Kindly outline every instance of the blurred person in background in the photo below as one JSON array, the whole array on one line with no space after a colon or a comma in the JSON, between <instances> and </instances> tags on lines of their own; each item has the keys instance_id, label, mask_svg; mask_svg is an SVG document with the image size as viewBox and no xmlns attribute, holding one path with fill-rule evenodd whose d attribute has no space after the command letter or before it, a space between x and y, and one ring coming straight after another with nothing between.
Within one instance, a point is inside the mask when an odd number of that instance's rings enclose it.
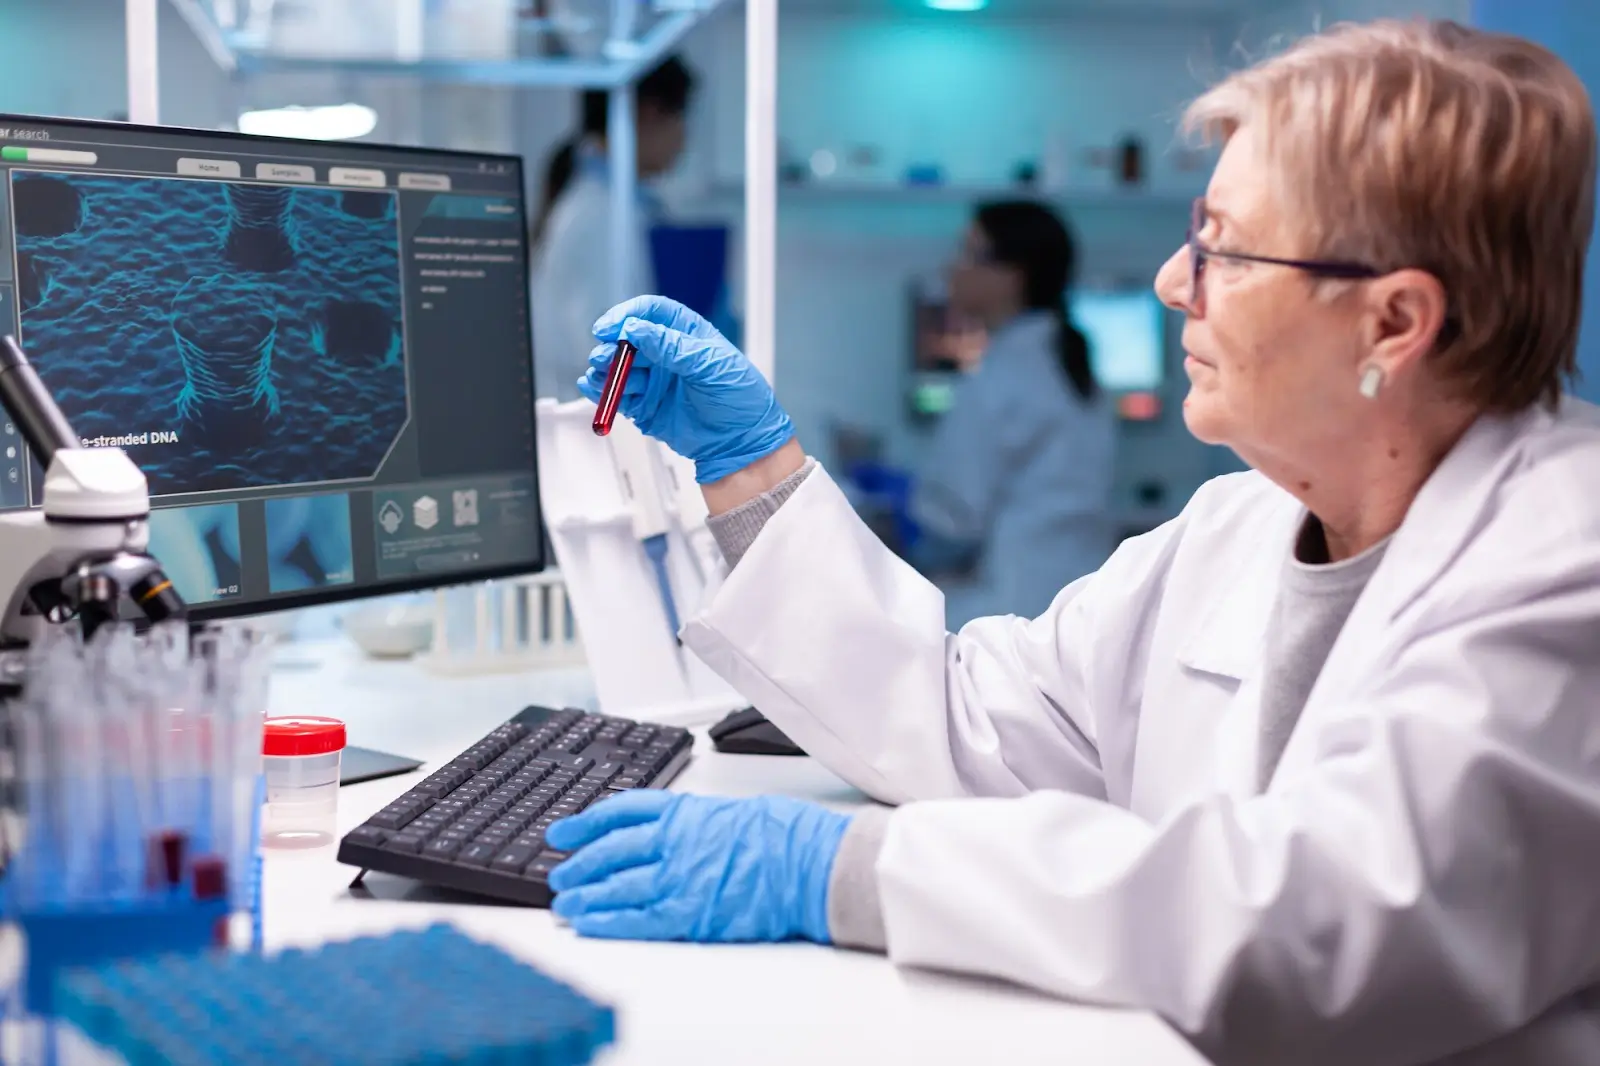
<instances>
[{"instance_id":1,"label":"blurred person in background","mask_svg":"<svg viewBox=\"0 0 1600 1066\"><path fill-rule=\"evenodd\" d=\"M610 97L605 91L589 90L582 94L579 130L548 159L540 209L532 234L534 248L531 296L535 359L535 386L539 395L565 401L578 399L575 381L586 371L593 320L617 300L612 265L612 214L607 140ZM683 154L687 132L687 113L695 87L695 75L679 57L668 57L635 86L637 173L642 183L670 172ZM631 239L634 250L627 292L656 291L647 233L663 214L658 200L642 184L636 216L637 232Z\"/></svg>"},{"instance_id":2,"label":"blurred person in background","mask_svg":"<svg viewBox=\"0 0 1600 1066\"><path fill-rule=\"evenodd\" d=\"M1113 409L1093 378L1088 341L1069 319L1068 290L1076 271L1076 247L1065 222L1050 209L1034 202L985 203L977 209L949 278L950 311L980 326L988 339L972 368L957 381L951 409L941 418L912 482L902 554L946 593L947 624L954 630L974 618L1001 613L1033 617L1045 612L1056 592L1099 567L1113 550L1109 514L1116 428Z\"/></svg>"}]
</instances>

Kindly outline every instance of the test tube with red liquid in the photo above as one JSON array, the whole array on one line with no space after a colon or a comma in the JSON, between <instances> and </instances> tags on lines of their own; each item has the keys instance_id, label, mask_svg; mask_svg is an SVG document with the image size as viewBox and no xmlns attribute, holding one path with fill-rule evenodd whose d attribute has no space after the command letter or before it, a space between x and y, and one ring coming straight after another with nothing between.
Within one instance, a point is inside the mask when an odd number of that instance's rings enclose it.
<instances>
[{"instance_id":1,"label":"test tube with red liquid","mask_svg":"<svg viewBox=\"0 0 1600 1066\"><path fill-rule=\"evenodd\" d=\"M604 436L611 432L624 390L636 353L636 346L624 340L619 342L604 385L592 426L595 435Z\"/></svg>"}]
</instances>

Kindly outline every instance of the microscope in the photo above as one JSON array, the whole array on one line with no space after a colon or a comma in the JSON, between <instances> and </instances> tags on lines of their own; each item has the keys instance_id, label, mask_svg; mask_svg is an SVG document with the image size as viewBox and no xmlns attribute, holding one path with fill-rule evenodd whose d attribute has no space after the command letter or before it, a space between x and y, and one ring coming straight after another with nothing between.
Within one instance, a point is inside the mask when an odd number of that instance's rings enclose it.
<instances>
[{"instance_id":1,"label":"microscope","mask_svg":"<svg viewBox=\"0 0 1600 1066\"><path fill-rule=\"evenodd\" d=\"M78 622L86 639L102 626L122 618L159 622L185 616L186 606L156 560L147 554L149 499L146 477L125 453L117 448L84 449L13 336L0 337L0 402L45 472L41 508L0 512L0 690L20 683L22 651L50 626Z\"/></svg>"}]
</instances>

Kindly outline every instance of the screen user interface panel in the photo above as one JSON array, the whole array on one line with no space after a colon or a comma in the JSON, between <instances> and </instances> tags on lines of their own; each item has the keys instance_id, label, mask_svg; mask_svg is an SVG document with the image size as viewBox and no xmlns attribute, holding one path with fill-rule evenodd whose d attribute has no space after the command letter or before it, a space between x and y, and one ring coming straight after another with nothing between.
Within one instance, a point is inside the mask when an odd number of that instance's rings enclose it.
<instances>
[{"instance_id":1,"label":"screen user interface panel","mask_svg":"<svg viewBox=\"0 0 1600 1066\"><path fill-rule=\"evenodd\" d=\"M536 569L540 566L522 173L515 158L0 116L0 328L14 332L86 447L122 447L147 475L152 496L151 547L195 609L220 615ZM42 477L12 426L0 423L0 507L38 506Z\"/></svg>"}]
</instances>

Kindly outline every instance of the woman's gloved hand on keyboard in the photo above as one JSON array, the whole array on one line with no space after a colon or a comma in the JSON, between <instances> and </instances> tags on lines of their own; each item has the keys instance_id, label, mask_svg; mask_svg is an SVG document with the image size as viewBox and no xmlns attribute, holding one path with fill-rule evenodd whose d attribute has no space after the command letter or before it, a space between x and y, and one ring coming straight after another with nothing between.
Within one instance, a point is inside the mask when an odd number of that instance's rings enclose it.
<instances>
[{"instance_id":1,"label":"woman's gloved hand on keyboard","mask_svg":"<svg viewBox=\"0 0 1600 1066\"><path fill-rule=\"evenodd\" d=\"M801 938L828 944L828 890L833 864L850 819L818 805L782 797L724 799L640 789L618 795L551 826L546 836L550 847L575 853L550 873L550 885L557 893L551 909L583 935L622 939L709 941L780 941Z\"/></svg>"}]
</instances>

